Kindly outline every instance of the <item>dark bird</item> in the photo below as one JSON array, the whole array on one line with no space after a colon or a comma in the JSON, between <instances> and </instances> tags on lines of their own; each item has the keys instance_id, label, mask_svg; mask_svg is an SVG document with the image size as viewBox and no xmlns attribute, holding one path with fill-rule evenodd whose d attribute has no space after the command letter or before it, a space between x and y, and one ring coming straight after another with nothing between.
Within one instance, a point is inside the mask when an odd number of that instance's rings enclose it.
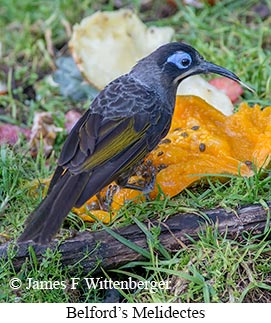
<instances>
[{"instance_id":1,"label":"dark bird","mask_svg":"<svg viewBox=\"0 0 271 323\"><path fill-rule=\"evenodd\" d=\"M175 105L176 90L181 81L192 75L206 73L217 73L239 82L241 81L236 75L226 69L207 61L192 47L184 43L174 42L160 47L148 56L142 59L134 66L130 72L114 80L106 86L94 100L88 109L73 128L65 142L46 197L29 217L26 222L26 228L18 240L19 242L31 240L41 244L48 243L60 228L64 219L73 207L80 207L90 198L114 180L123 187L130 187L128 180L137 166L145 157L148 153L156 147L162 138L166 136L169 130Z\"/></svg>"}]
</instances>

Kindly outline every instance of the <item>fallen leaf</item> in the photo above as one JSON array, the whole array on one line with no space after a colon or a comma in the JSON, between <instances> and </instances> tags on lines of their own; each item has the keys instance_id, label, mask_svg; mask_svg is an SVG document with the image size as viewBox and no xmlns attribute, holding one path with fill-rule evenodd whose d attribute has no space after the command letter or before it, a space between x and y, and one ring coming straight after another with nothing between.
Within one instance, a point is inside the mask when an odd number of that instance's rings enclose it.
<instances>
[{"instance_id":1,"label":"fallen leaf","mask_svg":"<svg viewBox=\"0 0 271 323\"><path fill-rule=\"evenodd\" d=\"M85 99L93 98L97 95L98 91L92 87L90 85L83 77L80 72L72 57L68 56L69 57L59 57L56 62L57 69L53 75L53 81L59 85L60 91L63 96L68 97L76 101L87 100Z\"/></svg>"},{"instance_id":2,"label":"fallen leaf","mask_svg":"<svg viewBox=\"0 0 271 323\"><path fill-rule=\"evenodd\" d=\"M0 95L4 95L8 93L8 90L6 84L0 81Z\"/></svg>"},{"instance_id":3,"label":"fallen leaf","mask_svg":"<svg viewBox=\"0 0 271 323\"><path fill-rule=\"evenodd\" d=\"M42 143L43 152L45 156L49 156L53 148L54 143L58 132L64 131L63 129L55 126L52 116L51 112L43 112L39 113L35 113L32 129L31 130L31 134L29 143L31 155L35 157L40 148L40 144Z\"/></svg>"},{"instance_id":4,"label":"fallen leaf","mask_svg":"<svg viewBox=\"0 0 271 323\"><path fill-rule=\"evenodd\" d=\"M18 126L9 124L0 124L0 145L4 144L8 144L13 145L18 141L20 133L24 135L27 139L29 139L31 130L23 128L22 128Z\"/></svg>"},{"instance_id":5,"label":"fallen leaf","mask_svg":"<svg viewBox=\"0 0 271 323\"><path fill-rule=\"evenodd\" d=\"M75 110L69 110L65 115L65 128L67 132L68 133L69 133L78 120L81 118L82 114Z\"/></svg>"}]
</instances>

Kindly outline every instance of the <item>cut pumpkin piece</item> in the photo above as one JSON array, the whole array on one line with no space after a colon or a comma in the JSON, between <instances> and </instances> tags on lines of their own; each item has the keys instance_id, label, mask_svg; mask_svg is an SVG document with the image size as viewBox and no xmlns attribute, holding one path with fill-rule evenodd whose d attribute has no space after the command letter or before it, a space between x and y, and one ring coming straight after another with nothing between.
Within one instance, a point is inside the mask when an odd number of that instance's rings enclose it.
<instances>
[{"instance_id":1,"label":"cut pumpkin piece","mask_svg":"<svg viewBox=\"0 0 271 323\"><path fill-rule=\"evenodd\" d=\"M257 105L251 108L245 103L241 104L239 111L232 115L227 117L200 98L195 96L177 96L175 110L170 130L166 138L162 140L156 149L150 153L146 160L150 161L157 171L156 184L160 186L166 195L172 197L178 194L184 189L200 179L209 175L222 175L226 174L246 176L254 175L252 164L257 168L269 166L271 151L271 107L267 107L263 110ZM143 195L138 191L119 188L113 196L111 207L113 213L117 210L128 200L138 201L137 197ZM157 186L151 194L152 199L157 196L158 191ZM93 203L94 197L89 202Z\"/></svg>"}]
</instances>

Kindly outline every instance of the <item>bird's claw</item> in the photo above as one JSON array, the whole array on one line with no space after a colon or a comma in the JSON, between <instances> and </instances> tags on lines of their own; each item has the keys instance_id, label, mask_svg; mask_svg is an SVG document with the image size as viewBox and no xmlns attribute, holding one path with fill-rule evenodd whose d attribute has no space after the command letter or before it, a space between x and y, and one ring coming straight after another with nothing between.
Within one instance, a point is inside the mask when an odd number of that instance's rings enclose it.
<instances>
[{"instance_id":1,"label":"bird's claw","mask_svg":"<svg viewBox=\"0 0 271 323\"><path fill-rule=\"evenodd\" d=\"M99 204L99 206L101 210L109 212L111 205L113 201L114 194L116 193L117 189L117 185L114 185L110 184L106 192L105 198L100 195L102 194L98 193L96 195L97 199Z\"/></svg>"},{"instance_id":2,"label":"bird's claw","mask_svg":"<svg viewBox=\"0 0 271 323\"><path fill-rule=\"evenodd\" d=\"M144 183L144 186L133 183L126 183L121 187L125 188L132 189L140 191L144 194L147 200L150 200L150 194L153 190L155 185L156 177L156 170L154 166L150 165L148 165L148 171L144 172L141 176L145 179L143 181L139 181Z\"/></svg>"}]
</instances>

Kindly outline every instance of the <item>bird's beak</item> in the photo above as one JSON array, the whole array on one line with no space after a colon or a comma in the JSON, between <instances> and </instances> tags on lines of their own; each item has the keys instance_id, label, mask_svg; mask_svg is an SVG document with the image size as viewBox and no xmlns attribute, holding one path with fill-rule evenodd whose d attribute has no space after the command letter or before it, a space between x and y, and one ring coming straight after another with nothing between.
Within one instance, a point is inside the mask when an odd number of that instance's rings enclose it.
<instances>
[{"instance_id":1,"label":"bird's beak","mask_svg":"<svg viewBox=\"0 0 271 323\"><path fill-rule=\"evenodd\" d=\"M213 73L218 74L225 77L229 78L237 82L241 85L246 88L252 92L256 92L246 84L242 82L238 76L232 72L220 66L207 61L203 61L200 65L201 72L205 74L206 73Z\"/></svg>"},{"instance_id":2,"label":"bird's beak","mask_svg":"<svg viewBox=\"0 0 271 323\"><path fill-rule=\"evenodd\" d=\"M203 61L200 65L200 69L202 70L202 73L213 73L221 75L231 79L237 82L241 82L240 78L237 75L230 71L222 67L207 61Z\"/></svg>"},{"instance_id":3,"label":"bird's beak","mask_svg":"<svg viewBox=\"0 0 271 323\"><path fill-rule=\"evenodd\" d=\"M187 72L183 73L176 78L175 82L178 83L188 77L194 75L199 74L203 74L214 73L228 78L233 80L237 82L242 86L255 93L255 91L250 87L246 84L242 82L238 76L232 72L220 66L204 60L202 57L201 59L197 65L187 71Z\"/></svg>"}]
</instances>

